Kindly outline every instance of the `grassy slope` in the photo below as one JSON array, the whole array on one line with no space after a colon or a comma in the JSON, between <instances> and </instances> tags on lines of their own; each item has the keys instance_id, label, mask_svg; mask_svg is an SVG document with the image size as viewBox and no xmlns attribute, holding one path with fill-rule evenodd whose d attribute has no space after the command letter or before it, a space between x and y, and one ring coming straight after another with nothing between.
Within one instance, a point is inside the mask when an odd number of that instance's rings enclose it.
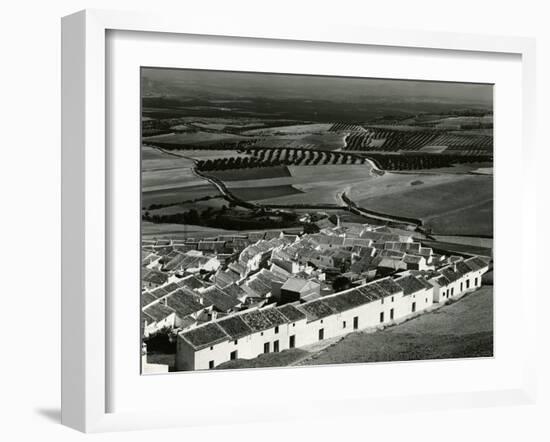
<instances>
[{"instance_id":1,"label":"grassy slope","mask_svg":"<svg viewBox=\"0 0 550 442\"><path fill-rule=\"evenodd\" d=\"M394 361L426 359L480 357L493 356L493 287L484 287L477 291L452 304L397 326L375 333L352 333L337 343L304 362L303 365L312 365L342 363Z\"/></svg>"},{"instance_id":2,"label":"grassy slope","mask_svg":"<svg viewBox=\"0 0 550 442\"><path fill-rule=\"evenodd\" d=\"M299 359L307 355L307 351L296 348L294 349L285 350L279 353L273 353L265 354L251 360L239 359L221 364L216 368L221 369L255 368L268 367L282 367L287 366Z\"/></svg>"}]
</instances>

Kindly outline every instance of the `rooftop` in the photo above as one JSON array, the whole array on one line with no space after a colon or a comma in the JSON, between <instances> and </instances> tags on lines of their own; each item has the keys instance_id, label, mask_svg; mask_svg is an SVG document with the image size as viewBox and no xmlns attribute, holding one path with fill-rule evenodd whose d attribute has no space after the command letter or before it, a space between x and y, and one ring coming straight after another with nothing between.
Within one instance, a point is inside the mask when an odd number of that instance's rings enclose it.
<instances>
[{"instance_id":1,"label":"rooftop","mask_svg":"<svg viewBox=\"0 0 550 442\"><path fill-rule=\"evenodd\" d=\"M230 316L219 321L218 320L218 325L223 329L228 336L235 340L247 335L251 333L252 329L245 323L239 315L233 315L235 316Z\"/></svg>"},{"instance_id":2,"label":"rooftop","mask_svg":"<svg viewBox=\"0 0 550 442\"><path fill-rule=\"evenodd\" d=\"M216 322L211 322L182 333L179 335L197 350L231 339L221 328Z\"/></svg>"},{"instance_id":3,"label":"rooftop","mask_svg":"<svg viewBox=\"0 0 550 442\"><path fill-rule=\"evenodd\" d=\"M299 310L294 306L290 304L287 304L277 308L290 322L298 321L298 320L306 318L306 317L305 313Z\"/></svg>"},{"instance_id":4,"label":"rooftop","mask_svg":"<svg viewBox=\"0 0 550 442\"><path fill-rule=\"evenodd\" d=\"M311 301L297 306L298 309L304 312L307 318L308 322L311 322L328 316L333 314L334 310L324 303L322 299L318 299L320 300Z\"/></svg>"},{"instance_id":5,"label":"rooftop","mask_svg":"<svg viewBox=\"0 0 550 442\"><path fill-rule=\"evenodd\" d=\"M421 282L420 279L415 277L411 275L407 275L396 279L395 281L399 286L403 288L404 295L409 295L416 292L423 290L427 288L426 283Z\"/></svg>"}]
</instances>

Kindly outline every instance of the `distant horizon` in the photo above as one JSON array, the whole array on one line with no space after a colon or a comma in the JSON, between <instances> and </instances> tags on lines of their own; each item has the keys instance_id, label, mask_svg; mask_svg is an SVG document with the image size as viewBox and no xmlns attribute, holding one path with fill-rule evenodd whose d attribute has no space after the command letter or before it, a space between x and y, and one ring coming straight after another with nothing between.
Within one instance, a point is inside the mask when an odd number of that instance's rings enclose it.
<instances>
[{"instance_id":1,"label":"distant horizon","mask_svg":"<svg viewBox=\"0 0 550 442\"><path fill-rule=\"evenodd\" d=\"M476 105L492 107L493 101L493 85L489 84L370 78L245 72L142 67L141 71L142 81L142 97L160 95L192 99L209 98L224 98L235 99L258 98L288 100L297 99L302 100L344 102L362 102L370 100L396 100L406 102L426 102L455 103L459 105Z\"/></svg>"}]
</instances>

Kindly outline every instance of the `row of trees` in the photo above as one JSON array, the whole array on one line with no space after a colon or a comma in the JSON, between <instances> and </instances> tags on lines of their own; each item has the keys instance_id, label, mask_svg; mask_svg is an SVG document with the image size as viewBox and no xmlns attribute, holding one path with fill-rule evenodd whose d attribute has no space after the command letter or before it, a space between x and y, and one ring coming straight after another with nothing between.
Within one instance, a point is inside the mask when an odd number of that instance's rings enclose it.
<instances>
[{"instance_id":1,"label":"row of trees","mask_svg":"<svg viewBox=\"0 0 550 442\"><path fill-rule=\"evenodd\" d=\"M355 155L339 152L310 150L306 149L298 149L285 148L281 149L247 149L246 152L252 157L229 157L197 161L197 168L202 171L208 171L236 169L293 165L363 164L366 162L366 159Z\"/></svg>"},{"instance_id":2,"label":"row of trees","mask_svg":"<svg viewBox=\"0 0 550 442\"><path fill-rule=\"evenodd\" d=\"M364 162L362 158L351 154L339 152L308 149L290 148L276 148L274 149L248 149L246 152L265 162L276 162L289 165L308 165L331 164L355 164Z\"/></svg>"},{"instance_id":3,"label":"row of trees","mask_svg":"<svg viewBox=\"0 0 550 442\"><path fill-rule=\"evenodd\" d=\"M421 154L415 154L401 155L395 154L391 155L379 154L369 154L368 157L376 163L379 168L386 170L416 170L449 167L455 164L492 161L492 156L484 155L471 156L457 155Z\"/></svg>"}]
</instances>

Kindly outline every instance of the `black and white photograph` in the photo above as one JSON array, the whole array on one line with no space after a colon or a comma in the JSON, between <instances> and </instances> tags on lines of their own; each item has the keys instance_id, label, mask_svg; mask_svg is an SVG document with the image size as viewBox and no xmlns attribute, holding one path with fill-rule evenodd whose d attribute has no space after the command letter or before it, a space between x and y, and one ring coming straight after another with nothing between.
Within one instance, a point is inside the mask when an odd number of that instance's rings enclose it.
<instances>
[{"instance_id":1,"label":"black and white photograph","mask_svg":"<svg viewBox=\"0 0 550 442\"><path fill-rule=\"evenodd\" d=\"M493 84L484 84L157 68L141 68L141 217L142 221L141 292L142 375L180 371L238 369L481 357L493 357Z\"/></svg>"}]
</instances>

